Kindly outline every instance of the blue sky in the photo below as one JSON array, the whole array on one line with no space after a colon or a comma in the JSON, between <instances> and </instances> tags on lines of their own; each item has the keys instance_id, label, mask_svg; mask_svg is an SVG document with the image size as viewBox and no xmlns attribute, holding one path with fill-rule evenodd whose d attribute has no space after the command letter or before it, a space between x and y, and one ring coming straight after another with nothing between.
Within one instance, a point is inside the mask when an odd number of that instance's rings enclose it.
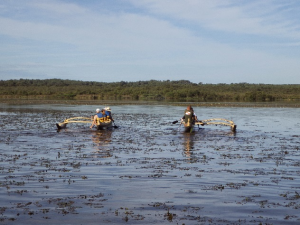
<instances>
[{"instance_id":1,"label":"blue sky","mask_svg":"<svg viewBox=\"0 0 300 225\"><path fill-rule=\"evenodd\" d=\"M189 80L196 83L237 83L241 82L275 84L300 84L300 1L295 0L151 0L13 0L1 0L0 5L0 80L19 79L47 79L56 78L76 80L108 82L122 81L159 80Z\"/></svg>"}]
</instances>

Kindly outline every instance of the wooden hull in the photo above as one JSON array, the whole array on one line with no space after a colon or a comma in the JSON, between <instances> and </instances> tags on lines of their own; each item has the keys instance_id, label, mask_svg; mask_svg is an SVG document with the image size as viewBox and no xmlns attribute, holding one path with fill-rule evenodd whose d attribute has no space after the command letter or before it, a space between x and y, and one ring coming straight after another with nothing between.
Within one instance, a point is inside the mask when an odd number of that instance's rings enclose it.
<instances>
[{"instance_id":1,"label":"wooden hull","mask_svg":"<svg viewBox=\"0 0 300 225\"><path fill-rule=\"evenodd\" d=\"M193 130L193 129L195 122L192 120L191 122L190 119L189 119L183 123L184 125L185 130L183 131L188 132L192 132Z\"/></svg>"},{"instance_id":2,"label":"wooden hull","mask_svg":"<svg viewBox=\"0 0 300 225\"><path fill-rule=\"evenodd\" d=\"M193 130L194 125L184 125L184 132L192 132Z\"/></svg>"},{"instance_id":3,"label":"wooden hull","mask_svg":"<svg viewBox=\"0 0 300 225\"><path fill-rule=\"evenodd\" d=\"M97 130L101 130L106 129L112 127L112 121L108 121L110 122L104 122L99 125L97 125Z\"/></svg>"}]
</instances>

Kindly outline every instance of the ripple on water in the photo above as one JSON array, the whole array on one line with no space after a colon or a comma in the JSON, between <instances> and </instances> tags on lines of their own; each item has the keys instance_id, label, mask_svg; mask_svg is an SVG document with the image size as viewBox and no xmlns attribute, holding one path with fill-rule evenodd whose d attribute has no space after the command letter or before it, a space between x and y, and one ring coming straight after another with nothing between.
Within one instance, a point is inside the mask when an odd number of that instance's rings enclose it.
<instances>
[{"instance_id":1,"label":"ripple on water","mask_svg":"<svg viewBox=\"0 0 300 225\"><path fill-rule=\"evenodd\" d=\"M298 117L299 109L282 109L273 114L274 108L255 109L251 108L211 108L195 107L198 117L222 117L234 120L239 125L236 133L231 132L228 127L204 126L190 134L184 134L177 124L170 123L179 118L183 111L182 107L162 106L117 106L113 108L114 116L118 129L102 131L90 130L88 124L70 124L66 130L56 131L55 124L67 117L81 116L90 116L96 107L84 106L60 107L56 105L53 109L49 107L17 108L9 109L1 108L0 113L2 131L0 135L0 172L1 222L8 224L30 224L38 222L46 224L63 223L81 224L88 223L124 224L126 221L131 224L168 224L172 222L180 224L235 224L239 223L250 224L297 224L300 220L298 213L300 205L299 168L299 125L293 123Z\"/></svg>"}]
</instances>

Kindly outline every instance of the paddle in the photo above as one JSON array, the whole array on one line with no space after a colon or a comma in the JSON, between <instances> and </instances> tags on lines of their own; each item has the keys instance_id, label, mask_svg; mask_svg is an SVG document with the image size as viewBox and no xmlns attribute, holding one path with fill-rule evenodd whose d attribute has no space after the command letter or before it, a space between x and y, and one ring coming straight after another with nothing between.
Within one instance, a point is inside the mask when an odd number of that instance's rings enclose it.
<instances>
[{"instance_id":1,"label":"paddle","mask_svg":"<svg viewBox=\"0 0 300 225\"><path fill-rule=\"evenodd\" d=\"M119 127L117 125L116 127L114 120L113 122L114 126L112 127L117 128Z\"/></svg>"},{"instance_id":2,"label":"paddle","mask_svg":"<svg viewBox=\"0 0 300 225\"><path fill-rule=\"evenodd\" d=\"M175 124L179 122L180 121L176 120L171 123L174 124ZM181 120L180 123L180 127L179 125L178 130L180 129L182 122Z\"/></svg>"},{"instance_id":3,"label":"paddle","mask_svg":"<svg viewBox=\"0 0 300 225\"><path fill-rule=\"evenodd\" d=\"M182 122L180 122L180 127L179 125L178 130L180 129Z\"/></svg>"}]
</instances>

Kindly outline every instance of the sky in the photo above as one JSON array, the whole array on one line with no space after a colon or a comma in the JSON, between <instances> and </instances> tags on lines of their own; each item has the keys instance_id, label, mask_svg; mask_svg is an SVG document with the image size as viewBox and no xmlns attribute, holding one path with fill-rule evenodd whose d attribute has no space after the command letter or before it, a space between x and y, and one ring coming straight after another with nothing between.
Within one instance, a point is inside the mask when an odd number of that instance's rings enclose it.
<instances>
[{"instance_id":1,"label":"sky","mask_svg":"<svg viewBox=\"0 0 300 225\"><path fill-rule=\"evenodd\" d=\"M188 80L195 83L233 83L300 84L300 0L158 0L0 0L0 80L21 79L50 79L54 78L74 80L108 82L159 80Z\"/></svg>"}]
</instances>

